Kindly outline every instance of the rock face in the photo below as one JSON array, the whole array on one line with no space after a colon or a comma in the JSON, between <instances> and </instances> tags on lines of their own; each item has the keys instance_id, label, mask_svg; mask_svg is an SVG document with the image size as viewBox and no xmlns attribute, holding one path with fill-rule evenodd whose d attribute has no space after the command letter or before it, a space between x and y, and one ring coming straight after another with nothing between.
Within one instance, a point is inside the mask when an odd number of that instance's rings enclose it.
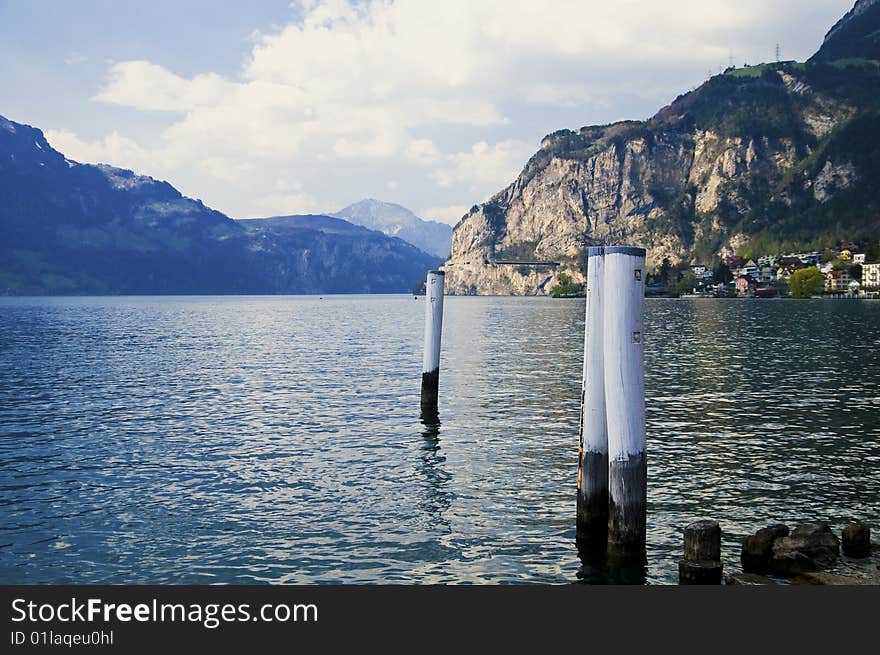
<instances>
[{"instance_id":1,"label":"rock face","mask_svg":"<svg viewBox=\"0 0 880 655\"><path fill-rule=\"evenodd\" d=\"M772 579L759 574L749 573L736 573L725 576L725 583L728 585L753 586L775 585L777 583Z\"/></svg>"},{"instance_id":2,"label":"rock face","mask_svg":"<svg viewBox=\"0 0 880 655\"><path fill-rule=\"evenodd\" d=\"M766 574L769 570L773 552L773 545L776 540L788 536L790 531L787 525L777 524L758 530L755 534L748 537L743 541L741 556L741 562L744 573Z\"/></svg>"},{"instance_id":3,"label":"rock face","mask_svg":"<svg viewBox=\"0 0 880 655\"><path fill-rule=\"evenodd\" d=\"M627 122L559 131L547 136L515 182L483 204L473 207L455 227L447 270L447 292L462 294L546 294L559 272L569 274L575 282L583 282L585 247L613 243L647 247L649 268L657 268L662 261L710 263L713 257L738 251L750 254L823 239L838 238L841 229L852 239L880 233L880 206L872 190L880 181L877 163L880 143L880 63L852 59L828 60L829 54L850 31L846 23L829 36L814 60L807 64L788 62L727 71L679 98L646 122ZM850 19L880 31L879 5L871 5ZM542 269L518 262L559 262L556 269ZM864 38L863 50L870 56L873 41Z\"/></svg>"},{"instance_id":4,"label":"rock face","mask_svg":"<svg viewBox=\"0 0 880 655\"><path fill-rule=\"evenodd\" d=\"M797 526L789 536L776 539L773 543L770 565L771 571L776 575L787 577L806 572L830 568L836 561L840 552L840 542L826 523L811 523Z\"/></svg>"}]
</instances>

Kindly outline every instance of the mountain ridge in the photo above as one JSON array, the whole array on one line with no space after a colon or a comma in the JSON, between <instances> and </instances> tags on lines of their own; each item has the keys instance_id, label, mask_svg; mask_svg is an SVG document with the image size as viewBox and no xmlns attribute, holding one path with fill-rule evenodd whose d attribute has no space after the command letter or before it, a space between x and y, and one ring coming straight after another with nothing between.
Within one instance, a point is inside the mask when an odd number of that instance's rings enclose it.
<instances>
[{"instance_id":1,"label":"mountain ridge","mask_svg":"<svg viewBox=\"0 0 880 655\"><path fill-rule=\"evenodd\" d=\"M880 62L873 60L873 40L864 38L860 50L847 49L845 58L828 60L841 41L847 44L852 30L869 35L880 28L879 4L871 3L839 24L809 63L780 62L725 71L677 98L646 121L628 121L554 132L543 139L541 145L512 184L468 212L454 228L452 256L445 266L448 290L461 294L542 294L560 272L583 283L585 247L615 242L647 247L649 268L658 268L661 261L707 263L733 253L758 254L764 250L880 234L880 209L872 191L880 185ZM493 265L496 260L560 261L556 275L538 267Z\"/></svg>"},{"instance_id":2,"label":"mountain ridge","mask_svg":"<svg viewBox=\"0 0 880 655\"><path fill-rule=\"evenodd\" d=\"M275 229L270 225L245 225L179 192L170 183L111 166L77 163L51 147L41 130L0 116L0 294L186 293L318 293L409 292L439 260L398 239L351 225L351 230L320 228L315 224Z\"/></svg>"}]
</instances>

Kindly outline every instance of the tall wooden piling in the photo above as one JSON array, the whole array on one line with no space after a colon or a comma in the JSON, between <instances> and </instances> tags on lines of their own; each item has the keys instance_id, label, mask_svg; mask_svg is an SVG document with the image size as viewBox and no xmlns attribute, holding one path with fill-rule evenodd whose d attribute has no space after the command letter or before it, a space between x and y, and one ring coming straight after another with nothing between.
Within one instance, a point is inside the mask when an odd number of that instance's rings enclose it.
<instances>
[{"instance_id":1,"label":"tall wooden piling","mask_svg":"<svg viewBox=\"0 0 880 655\"><path fill-rule=\"evenodd\" d=\"M608 515L608 437L606 420L603 341L603 315L604 247L590 247L588 251L582 387L577 509L577 543L580 548L590 550L600 547L604 551L607 541Z\"/></svg>"},{"instance_id":2,"label":"tall wooden piling","mask_svg":"<svg viewBox=\"0 0 880 655\"><path fill-rule=\"evenodd\" d=\"M426 283L426 298L424 348L421 394L421 408L424 415L437 413L438 403L439 375L445 275L442 271L430 271L427 276Z\"/></svg>"},{"instance_id":3,"label":"tall wooden piling","mask_svg":"<svg viewBox=\"0 0 880 655\"><path fill-rule=\"evenodd\" d=\"M647 483L643 347L643 318L646 251L642 248L614 246L605 248L603 296L604 383L608 435L609 485L608 553L616 559L643 559L645 555Z\"/></svg>"}]
</instances>

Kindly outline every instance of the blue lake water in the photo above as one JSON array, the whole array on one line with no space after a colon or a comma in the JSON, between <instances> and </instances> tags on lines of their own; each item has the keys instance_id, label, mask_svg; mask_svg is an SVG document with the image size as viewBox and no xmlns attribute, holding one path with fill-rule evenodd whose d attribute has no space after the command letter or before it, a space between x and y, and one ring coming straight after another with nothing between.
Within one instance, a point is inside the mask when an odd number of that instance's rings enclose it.
<instances>
[{"instance_id":1,"label":"blue lake water","mask_svg":"<svg viewBox=\"0 0 880 655\"><path fill-rule=\"evenodd\" d=\"M405 296L343 297L0 298L0 583L562 583L578 581L582 566L573 543L584 300L447 297L444 323L439 431L428 430L418 419L424 301ZM737 562L740 538L769 522L823 519L836 528L856 517L880 526L880 301L649 300L646 304L646 382L649 456L648 583L675 582L683 525L701 517L722 522L726 563Z\"/></svg>"}]
</instances>

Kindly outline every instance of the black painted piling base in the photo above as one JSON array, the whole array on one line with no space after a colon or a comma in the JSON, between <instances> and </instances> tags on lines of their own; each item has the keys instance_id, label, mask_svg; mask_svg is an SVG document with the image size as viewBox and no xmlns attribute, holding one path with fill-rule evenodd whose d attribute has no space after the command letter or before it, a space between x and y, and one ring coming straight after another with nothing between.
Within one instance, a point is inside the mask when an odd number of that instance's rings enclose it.
<instances>
[{"instance_id":1,"label":"black painted piling base","mask_svg":"<svg viewBox=\"0 0 880 655\"><path fill-rule=\"evenodd\" d=\"M721 561L721 529L718 522L710 520L702 520L687 525L684 530L684 558L679 561L679 583L683 585L716 585L721 584L723 575L723 567Z\"/></svg>"},{"instance_id":2,"label":"black painted piling base","mask_svg":"<svg viewBox=\"0 0 880 655\"><path fill-rule=\"evenodd\" d=\"M622 563L644 561L646 556L646 519L647 489L646 480L647 470L645 453L641 453L626 460L617 460L609 462L609 494L608 547L609 561Z\"/></svg>"},{"instance_id":3,"label":"black painted piling base","mask_svg":"<svg viewBox=\"0 0 880 655\"><path fill-rule=\"evenodd\" d=\"M700 560L692 561L682 558L679 562L679 582L683 585L718 585L722 583L723 569L721 561L707 560Z\"/></svg>"},{"instance_id":4,"label":"black painted piling base","mask_svg":"<svg viewBox=\"0 0 880 655\"><path fill-rule=\"evenodd\" d=\"M846 525L842 532L842 542L844 554L850 557L861 558L869 557L871 550L871 546L870 527L860 522Z\"/></svg>"},{"instance_id":5,"label":"black painted piling base","mask_svg":"<svg viewBox=\"0 0 880 655\"><path fill-rule=\"evenodd\" d=\"M421 412L426 415L436 414L438 410L439 372L439 368L433 371L423 373L422 377L421 396Z\"/></svg>"},{"instance_id":6,"label":"black painted piling base","mask_svg":"<svg viewBox=\"0 0 880 655\"><path fill-rule=\"evenodd\" d=\"M583 454L577 499L576 543L579 550L591 553L598 551L604 552L607 546L608 526L608 454L589 451Z\"/></svg>"}]
</instances>

